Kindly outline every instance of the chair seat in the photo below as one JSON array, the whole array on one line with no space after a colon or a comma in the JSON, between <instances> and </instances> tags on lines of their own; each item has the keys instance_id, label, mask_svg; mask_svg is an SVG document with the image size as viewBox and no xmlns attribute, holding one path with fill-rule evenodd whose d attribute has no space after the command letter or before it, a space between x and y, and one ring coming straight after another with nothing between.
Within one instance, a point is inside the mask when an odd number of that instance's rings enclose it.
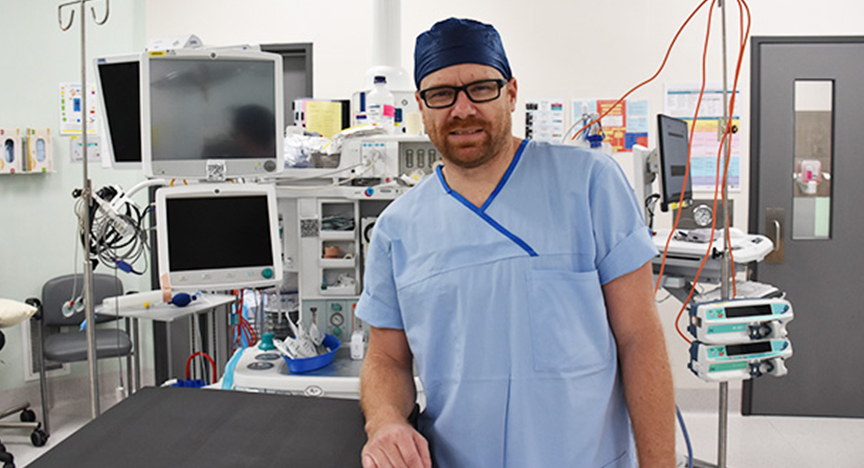
<instances>
[{"instance_id":1,"label":"chair seat","mask_svg":"<svg viewBox=\"0 0 864 468\"><path fill-rule=\"evenodd\" d=\"M44 353L45 359L56 362L74 362L87 360L87 335L85 331L74 333L66 333L47 335L44 340ZM130 338L125 332L115 329L96 329L96 338L97 358L124 356L130 353L132 345Z\"/></svg>"}]
</instances>

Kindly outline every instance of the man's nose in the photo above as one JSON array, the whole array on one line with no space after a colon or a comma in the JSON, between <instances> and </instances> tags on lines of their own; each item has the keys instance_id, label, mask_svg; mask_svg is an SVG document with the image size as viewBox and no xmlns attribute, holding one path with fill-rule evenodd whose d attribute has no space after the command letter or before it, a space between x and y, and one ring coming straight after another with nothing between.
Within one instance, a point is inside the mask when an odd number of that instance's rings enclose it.
<instances>
[{"instance_id":1,"label":"man's nose","mask_svg":"<svg viewBox=\"0 0 864 468\"><path fill-rule=\"evenodd\" d=\"M458 91L451 115L460 118L464 118L476 114L476 104L470 100L467 94L467 91L463 89Z\"/></svg>"}]
</instances>

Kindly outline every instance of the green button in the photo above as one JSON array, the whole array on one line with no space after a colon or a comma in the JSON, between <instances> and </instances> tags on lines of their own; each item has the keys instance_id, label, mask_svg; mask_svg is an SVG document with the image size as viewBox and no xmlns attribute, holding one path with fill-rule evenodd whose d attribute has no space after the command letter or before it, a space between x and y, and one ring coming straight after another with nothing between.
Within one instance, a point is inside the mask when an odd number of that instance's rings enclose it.
<instances>
[{"instance_id":1,"label":"green button","mask_svg":"<svg viewBox=\"0 0 864 468\"><path fill-rule=\"evenodd\" d=\"M341 335L341 328L339 327L334 327L332 330L333 335L337 337Z\"/></svg>"},{"instance_id":2,"label":"green button","mask_svg":"<svg viewBox=\"0 0 864 468\"><path fill-rule=\"evenodd\" d=\"M274 272L272 268L265 268L262 272L262 276L266 279L270 279L274 277Z\"/></svg>"}]
</instances>

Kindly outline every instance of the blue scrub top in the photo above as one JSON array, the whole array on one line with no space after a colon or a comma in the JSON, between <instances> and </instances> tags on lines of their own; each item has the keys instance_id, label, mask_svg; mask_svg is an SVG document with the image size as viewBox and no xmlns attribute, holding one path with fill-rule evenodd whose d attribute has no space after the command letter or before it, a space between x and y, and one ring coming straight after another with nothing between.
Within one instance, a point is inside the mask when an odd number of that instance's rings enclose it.
<instances>
[{"instance_id":1,"label":"blue scrub top","mask_svg":"<svg viewBox=\"0 0 864 468\"><path fill-rule=\"evenodd\" d=\"M448 187L439 169L437 177L429 177L391 204L376 221L366 266L363 291L356 314L374 327L404 329L428 400L419 429L428 438L436 467L534 467L545 466L592 467L635 467L632 434L618 371L615 341L607 318L601 285L640 267L657 254L632 191L618 165L608 156L584 149L524 140L505 175L483 207L477 208Z\"/></svg>"}]
</instances>

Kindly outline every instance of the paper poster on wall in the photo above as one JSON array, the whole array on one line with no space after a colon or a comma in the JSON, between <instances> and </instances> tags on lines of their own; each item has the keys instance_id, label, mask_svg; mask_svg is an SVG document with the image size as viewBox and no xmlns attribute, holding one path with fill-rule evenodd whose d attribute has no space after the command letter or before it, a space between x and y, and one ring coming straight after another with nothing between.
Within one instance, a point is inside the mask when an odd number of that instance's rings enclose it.
<instances>
[{"instance_id":1,"label":"paper poster on wall","mask_svg":"<svg viewBox=\"0 0 864 468\"><path fill-rule=\"evenodd\" d=\"M574 133L593 119L585 116L594 113L601 115L612 107L611 111L600 121L605 135L604 141L610 144L614 152L630 152L636 143L647 147L648 141L648 100L626 100L612 108L618 99L573 99L571 103L571 122L583 121L582 125L576 125Z\"/></svg>"},{"instance_id":2,"label":"paper poster on wall","mask_svg":"<svg viewBox=\"0 0 864 468\"><path fill-rule=\"evenodd\" d=\"M60 83L59 88L60 135L70 135L81 134L82 123L82 119L85 114L82 110L84 100L81 91L81 85L76 83ZM88 109L86 113L88 118L87 123L88 134L96 134L98 131L99 117L98 104L98 97L96 94L96 88L94 84L89 84L88 88L87 105Z\"/></svg>"},{"instance_id":3,"label":"paper poster on wall","mask_svg":"<svg viewBox=\"0 0 864 468\"><path fill-rule=\"evenodd\" d=\"M88 149L87 153L88 157L88 162L98 163L102 161L101 152L101 141L100 137L93 135L89 135L89 128L88 131L88 139L87 143ZM83 162L83 141L81 135L70 136L70 161L73 163L79 163Z\"/></svg>"},{"instance_id":4,"label":"paper poster on wall","mask_svg":"<svg viewBox=\"0 0 864 468\"><path fill-rule=\"evenodd\" d=\"M525 137L534 140L560 143L565 130L564 99L535 99L533 100L527 100L525 104Z\"/></svg>"},{"instance_id":5,"label":"paper poster on wall","mask_svg":"<svg viewBox=\"0 0 864 468\"><path fill-rule=\"evenodd\" d=\"M723 88L715 84L705 88L691 143L691 167L690 172L694 191L714 191L717 180L718 155L720 150L721 125L723 118ZM665 114L688 121L688 126L692 126L701 85L666 85L665 98ZM729 145L730 161L727 179L728 191L740 191L740 138L738 134L733 134ZM740 129L740 118L737 110L732 117L733 125ZM736 98L736 109L740 107L740 90ZM721 178L723 169L721 159ZM727 99L731 99L731 93Z\"/></svg>"}]
</instances>

